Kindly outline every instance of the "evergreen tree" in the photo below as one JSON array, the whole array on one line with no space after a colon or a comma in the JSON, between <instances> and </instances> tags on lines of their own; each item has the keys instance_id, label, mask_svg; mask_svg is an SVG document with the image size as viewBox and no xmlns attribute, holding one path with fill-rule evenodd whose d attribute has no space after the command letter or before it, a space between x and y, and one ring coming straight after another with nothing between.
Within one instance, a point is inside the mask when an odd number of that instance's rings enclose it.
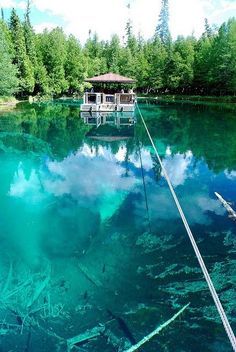
<instances>
[{"instance_id":1,"label":"evergreen tree","mask_svg":"<svg viewBox=\"0 0 236 352\"><path fill-rule=\"evenodd\" d=\"M163 90L165 83L164 84L165 78L165 72L168 55L167 52L165 45L163 45L159 39L155 39L153 42L149 42L146 47L145 53L145 57L149 58L148 59L149 65L149 86L148 90L151 91L156 92L159 90Z\"/></svg>"},{"instance_id":2,"label":"evergreen tree","mask_svg":"<svg viewBox=\"0 0 236 352\"><path fill-rule=\"evenodd\" d=\"M194 91L198 94L209 94L210 88L209 71L210 73L211 68L212 44L212 39L207 36L203 35L199 40L196 45L194 65L194 74L193 85Z\"/></svg>"},{"instance_id":3,"label":"evergreen tree","mask_svg":"<svg viewBox=\"0 0 236 352\"><path fill-rule=\"evenodd\" d=\"M122 75L130 77L135 77L136 74L135 57L132 53L130 49L125 47L121 47L119 51L118 66L118 72Z\"/></svg>"},{"instance_id":4,"label":"evergreen tree","mask_svg":"<svg viewBox=\"0 0 236 352\"><path fill-rule=\"evenodd\" d=\"M46 29L40 37L40 47L42 55L42 60L47 72L49 79L49 86L52 93L57 95L62 93L66 93L69 87L68 83L65 77L65 64L67 55L67 51L66 36L61 28L58 27L49 32Z\"/></svg>"},{"instance_id":5,"label":"evergreen tree","mask_svg":"<svg viewBox=\"0 0 236 352\"><path fill-rule=\"evenodd\" d=\"M26 48L26 52L30 60L33 65L33 69L34 67L36 70L37 64L37 59L35 43L35 36L30 20L30 0L28 0L27 3L27 7L25 17L24 28L24 32Z\"/></svg>"},{"instance_id":6,"label":"evergreen tree","mask_svg":"<svg viewBox=\"0 0 236 352\"><path fill-rule=\"evenodd\" d=\"M35 34L30 21L30 0L27 0L27 6L24 23L21 22L14 9L12 10L9 25L6 24L4 20L0 20L0 94L11 94L17 91L17 83L20 82L18 92L22 94L60 94L65 93L74 94L83 90L85 77L92 76L105 73L109 71L136 78L138 90L149 93L166 92L208 94L236 94L236 22L234 18L225 23L218 29L213 28L205 19L205 30L201 38L197 40L193 37L179 37L176 41L171 41L168 23L169 19L168 0L163 0L158 23L154 38L146 41L140 36L136 37L133 33L131 19L126 22L126 36L121 44L118 35L113 35L109 41L100 41L97 35L91 32L83 48L74 36L67 37L61 28L57 28L50 31L46 30L41 34Z\"/></svg>"},{"instance_id":7,"label":"evergreen tree","mask_svg":"<svg viewBox=\"0 0 236 352\"><path fill-rule=\"evenodd\" d=\"M161 7L158 24L156 28L155 37L160 39L162 43L163 44L168 45L170 42L171 38L169 28L169 7L168 0L162 0Z\"/></svg>"},{"instance_id":8,"label":"evergreen tree","mask_svg":"<svg viewBox=\"0 0 236 352\"><path fill-rule=\"evenodd\" d=\"M209 24L208 20L209 19L205 18L204 23L205 31L203 35L209 38L211 38L213 35L213 31Z\"/></svg>"},{"instance_id":9,"label":"evergreen tree","mask_svg":"<svg viewBox=\"0 0 236 352\"><path fill-rule=\"evenodd\" d=\"M236 20L233 18L228 21L228 22L223 24L220 28L218 34L214 39L212 47L211 59L211 63L209 73L209 80L211 87L211 91L214 93L218 93L222 95L227 94L234 94L236 90L235 81L236 83Z\"/></svg>"},{"instance_id":10,"label":"evergreen tree","mask_svg":"<svg viewBox=\"0 0 236 352\"><path fill-rule=\"evenodd\" d=\"M174 45L174 66L172 74L172 82L175 81L174 88L178 88L183 93L190 88L193 80L194 74L193 68L194 64L194 60L195 50L194 52L195 43L192 36L185 39L186 38L179 36Z\"/></svg>"},{"instance_id":11,"label":"evergreen tree","mask_svg":"<svg viewBox=\"0 0 236 352\"><path fill-rule=\"evenodd\" d=\"M120 66L119 65L121 49L119 37L117 35L113 35L111 39L110 43L107 43L106 48L106 54L107 64L108 70L115 73L119 73Z\"/></svg>"},{"instance_id":12,"label":"evergreen tree","mask_svg":"<svg viewBox=\"0 0 236 352\"><path fill-rule=\"evenodd\" d=\"M0 96L10 96L13 94L17 92L19 82L17 78L17 69L12 63L10 51L8 46L8 42L5 37L4 33L1 29L0 32Z\"/></svg>"},{"instance_id":13,"label":"evergreen tree","mask_svg":"<svg viewBox=\"0 0 236 352\"><path fill-rule=\"evenodd\" d=\"M2 31L5 39L7 43L7 47L10 55L12 58L14 54L14 48L12 40L11 33L7 24L4 20L0 20L0 31Z\"/></svg>"},{"instance_id":14,"label":"evergreen tree","mask_svg":"<svg viewBox=\"0 0 236 352\"><path fill-rule=\"evenodd\" d=\"M236 93L236 19L234 18L233 18L229 20L229 30L228 34L229 48L231 54L231 58L229 68L230 73L231 71L231 77L229 83L229 92L235 95Z\"/></svg>"},{"instance_id":15,"label":"evergreen tree","mask_svg":"<svg viewBox=\"0 0 236 352\"><path fill-rule=\"evenodd\" d=\"M126 43L126 47L131 51L132 55L136 55L138 50L138 43L136 38L134 34L133 35L131 20L128 20L126 27L126 36L127 40Z\"/></svg>"},{"instance_id":16,"label":"evergreen tree","mask_svg":"<svg viewBox=\"0 0 236 352\"><path fill-rule=\"evenodd\" d=\"M149 84L149 64L144 52L144 50L139 50L139 51L135 58L134 59L134 68L135 70L133 74L133 77L136 77L137 82L136 84L138 89L145 92L148 90Z\"/></svg>"},{"instance_id":17,"label":"evergreen tree","mask_svg":"<svg viewBox=\"0 0 236 352\"><path fill-rule=\"evenodd\" d=\"M33 66L30 61L26 51L26 47L23 28L19 18L16 13L14 9L11 12L9 28L10 27L12 42L13 42L14 52L13 63L17 65L18 71L18 75L20 82L20 92L24 94L28 94L33 92L35 83L34 78Z\"/></svg>"},{"instance_id":18,"label":"evergreen tree","mask_svg":"<svg viewBox=\"0 0 236 352\"><path fill-rule=\"evenodd\" d=\"M86 70L84 71L86 71L85 75L88 76L92 76L107 72L106 53L106 48L105 50L106 45L102 40L100 43L96 32L93 36L91 32L90 35L88 39L85 44L83 51L83 55L85 56L86 66L85 64Z\"/></svg>"},{"instance_id":19,"label":"evergreen tree","mask_svg":"<svg viewBox=\"0 0 236 352\"><path fill-rule=\"evenodd\" d=\"M85 73L86 61L84 56L83 55L82 50L78 41L74 36L70 35L67 41L67 54L65 64L65 75L69 85L69 90L70 94L77 92L82 92L83 89L83 85L85 77Z\"/></svg>"},{"instance_id":20,"label":"evergreen tree","mask_svg":"<svg viewBox=\"0 0 236 352\"><path fill-rule=\"evenodd\" d=\"M47 73L46 67L44 66L43 59L43 54L41 44L41 35L39 35L35 37L35 47L37 59L37 68L35 71L35 88L34 93L37 94L50 94L52 91L49 86L49 77Z\"/></svg>"}]
</instances>

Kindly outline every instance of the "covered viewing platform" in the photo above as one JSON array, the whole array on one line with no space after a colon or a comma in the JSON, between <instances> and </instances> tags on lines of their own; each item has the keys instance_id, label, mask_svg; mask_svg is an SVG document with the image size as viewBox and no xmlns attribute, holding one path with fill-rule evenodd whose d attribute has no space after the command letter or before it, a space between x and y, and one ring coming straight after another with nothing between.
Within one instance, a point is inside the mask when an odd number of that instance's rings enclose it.
<instances>
[{"instance_id":1,"label":"covered viewing platform","mask_svg":"<svg viewBox=\"0 0 236 352\"><path fill-rule=\"evenodd\" d=\"M81 109L82 112L110 112L114 111L121 112L130 112L134 111L135 107L135 94L132 87L136 82L134 79L122 76L118 74L110 73L94 77L84 80L90 83L94 86L90 91L85 92ZM127 87L131 85L131 88L127 88Z\"/></svg>"}]
</instances>

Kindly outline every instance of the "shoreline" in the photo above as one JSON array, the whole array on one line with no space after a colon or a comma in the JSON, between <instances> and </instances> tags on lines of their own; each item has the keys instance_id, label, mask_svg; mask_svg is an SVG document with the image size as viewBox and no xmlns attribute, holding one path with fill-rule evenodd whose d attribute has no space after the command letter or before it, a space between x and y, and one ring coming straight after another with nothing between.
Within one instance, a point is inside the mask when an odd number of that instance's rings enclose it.
<instances>
[{"instance_id":1,"label":"shoreline","mask_svg":"<svg viewBox=\"0 0 236 352\"><path fill-rule=\"evenodd\" d=\"M145 96L139 96L138 99L151 99L159 101L167 101L180 102L178 101L184 102L188 102L211 103L236 104L236 96L211 96L191 95L154 95L156 96L151 95L147 96L143 95Z\"/></svg>"}]
</instances>

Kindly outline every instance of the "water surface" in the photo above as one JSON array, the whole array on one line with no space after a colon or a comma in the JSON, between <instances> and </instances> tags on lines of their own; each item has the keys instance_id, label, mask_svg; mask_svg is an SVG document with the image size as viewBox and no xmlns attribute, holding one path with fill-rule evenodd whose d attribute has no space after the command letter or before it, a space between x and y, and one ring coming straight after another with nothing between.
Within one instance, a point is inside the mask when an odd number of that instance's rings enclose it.
<instances>
[{"instance_id":1,"label":"water surface","mask_svg":"<svg viewBox=\"0 0 236 352\"><path fill-rule=\"evenodd\" d=\"M159 351L231 351L231 348L166 183L138 115L136 124L116 127L112 118L104 126L87 125L79 115L78 107L68 104L36 104L18 104L16 109L0 115L0 189L1 293L0 328L1 338L0 347L2 351L66 351L66 340L103 324L106 331L96 338L78 346L78 351L123 351L130 346L132 339L138 341L177 312L184 304L191 303L184 314L144 348L146 352ZM143 102L140 107L180 201L233 328L236 329L236 290L235 225L214 195L215 190L228 201L236 201L236 135L235 112L218 107L203 105Z\"/></svg>"}]
</instances>

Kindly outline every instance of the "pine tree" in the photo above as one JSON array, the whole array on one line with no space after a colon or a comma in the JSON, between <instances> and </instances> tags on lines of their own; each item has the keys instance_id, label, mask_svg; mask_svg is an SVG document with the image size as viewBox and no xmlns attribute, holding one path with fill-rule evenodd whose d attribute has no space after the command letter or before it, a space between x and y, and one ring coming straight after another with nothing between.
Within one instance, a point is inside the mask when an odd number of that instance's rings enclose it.
<instances>
[{"instance_id":1,"label":"pine tree","mask_svg":"<svg viewBox=\"0 0 236 352\"><path fill-rule=\"evenodd\" d=\"M210 25L209 24L208 20L209 19L205 18L204 23L205 31L203 35L209 38L211 38L213 35L213 31Z\"/></svg>"},{"instance_id":2,"label":"pine tree","mask_svg":"<svg viewBox=\"0 0 236 352\"><path fill-rule=\"evenodd\" d=\"M127 21L126 28L126 39L127 37L126 43L126 47L131 51L132 55L136 55L138 50L138 43L136 38L134 34L133 33L131 20L130 19Z\"/></svg>"},{"instance_id":3,"label":"pine tree","mask_svg":"<svg viewBox=\"0 0 236 352\"><path fill-rule=\"evenodd\" d=\"M17 91L19 82L17 78L17 69L12 63L10 51L8 46L8 42L2 30L0 30L0 96L10 96L16 92Z\"/></svg>"},{"instance_id":4,"label":"pine tree","mask_svg":"<svg viewBox=\"0 0 236 352\"><path fill-rule=\"evenodd\" d=\"M211 57L211 63L208 76L211 87L213 93L220 93L221 95L230 94L235 94L236 88L236 20L233 18L228 21L229 22L223 24L220 28L218 34L213 41Z\"/></svg>"},{"instance_id":5,"label":"pine tree","mask_svg":"<svg viewBox=\"0 0 236 352\"><path fill-rule=\"evenodd\" d=\"M31 4L30 0L28 0L27 3L27 7L25 16L24 27L24 34L25 38L26 52L34 68L36 68L37 64L37 59L35 43L35 36L30 20L30 4Z\"/></svg>"},{"instance_id":6,"label":"pine tree","mask_svg":"<svg viewBox=\"0 0 236 352\"><path fill-rule=\"evenodd\" d=\"M9 29L8 25L4 20L0 20L0 31L2 31L5 39L7 43L7 47L10 55L12 58L14 54L14 48L12 40L11 33Z\"/></svg>"},{"instance_id":7,"label":"pine tree","mask_svg":"<svg viewBox=\"0 0 236 352\"><path fill-rule=\"evenodd\" d=\"M26 47L23 27L18 16L17 15L14 8L11 13L10 20L10 24L9 26L11 33L12 40L14 48L14 52L13 63L17 65L18 71L18 75L20 82L20 90L22 94L28 94L33 92L35 83L34 78L33 67L30 61L26 51Z\"/></svg>"},{"instance_id":8,"label":"pine tree","mask_svg":"<svg viewBox=\"0 0 236 352\"><path fill-rule=\"evenodd\" d=\"M46 29L40 37L40 42L39 44L42 55L42 59L43 63L46 68L49 79L49 85L52 92L57 95L63 93L67 92L69 86L67 81L65 77L65 65L67 53L66 38L65 34L61 28L58 27L49 32Z\"/></svg>"},{"instance_id":9,"label":"pine tree","mask_svg":"<svg viewBox=\"0 0 236 352\"><path fill-rule=\"evenodd\" d=\"M77 39L72 35L70 35L67 41L67 55L65 63L65 75L69 85L69 90L70 94L83 91L82 90L85 77L85 69L86 61L84 57L83 56L81 47Z\"/></svg>"},{"instance_id":10,"label":"pine tree","mask_svg":"<svg viewBox=\"0 0 236 352\"><path fill-rule=\"evenodd\" d=\"M170 42L171 38L169 28L169 7L168 0L162 0L161 9L159 17L158 26L157 24L155 35L156 38L160 38L162 44L168 45Z\"/></svg>"},{"instance_id":11,"label":"pine tree","mask_svg":"<svg viewBox=\"0 0 236 352\"><path fill-rule=\"evenodd\" d=\"M194 69L194 78L193 82L194 90L197 94L208 94L209 92L210 85L209 78L209 74L211 67L212 44L212 39L207 36L203 35L199 40L197 43L195 52Z\"/></svg>"},{"instance_id":12,"label":"pine tree","mask_svg":"<svg viewBox=\"0 0 236 352\"><path fill-rule=\"evenodd\" d=\"M43 35L37 35L35 39L35 45L37 60L37 68L35 71L35 86L34 93L37 94L41 94L39 93L46 94L51 94L52 91L49 86L49 79L46 68L44 65L43 60L43 55L41 45L41 36Z\"/></svg>"},{"instance_id":13,"label":"pine tree","mask_svg":"<svg viewBox=\"0 0 236 352\"><path fill-rule=\"evenodd\" d=\"M160 39L156 38L153 42L147 44L147 52L146 56L148 57L149 67L149 79L150 85L149 90L158 91L158 90L162 90L164 88L165 74L165 69L168 57L167 52L166 46L161 43Z\"/></svg>"},{"instance_id":14,"label":"pine tree","mask_svg":"<svg viewBox=\"0 0 236 352\"><path fill-rule=\"evenodd\" d=\"M108 70L115 73L119 73L119 65L121 50L120 41L118 36L117 35L113 35L111 39L110 43L107 43L106 56Z\"/></svg>"}]
</instances>

